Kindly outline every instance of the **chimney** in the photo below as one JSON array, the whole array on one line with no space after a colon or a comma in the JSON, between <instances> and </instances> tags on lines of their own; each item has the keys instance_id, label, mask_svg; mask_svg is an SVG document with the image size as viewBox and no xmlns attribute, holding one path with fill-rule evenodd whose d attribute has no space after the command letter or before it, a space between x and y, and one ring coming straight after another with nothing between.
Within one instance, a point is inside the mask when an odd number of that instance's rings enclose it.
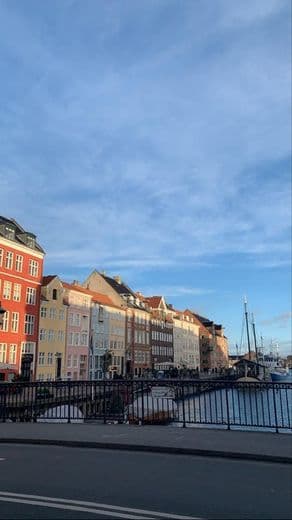
<instances>
[{"instance_id":1,"label":"chimney","mask_svg":"<svg viewBox=\"0 0 292 520\"><path fill-rule=\"evenodd\" d=\"M79 286L80 284L81 283L77 280L73 280L72 285Z\"/></svg>"},{"instance_id":2,"label":"chimney","mask_svg":"<svg viewBox=\"0 0 292 520\"><path fill-rule=\"evenodd\" d=\"M119 275L115 275L117 276L114 276L114 280L119 284L123 283L122 282L121 277Z\"/></svg>"}]
</instances>

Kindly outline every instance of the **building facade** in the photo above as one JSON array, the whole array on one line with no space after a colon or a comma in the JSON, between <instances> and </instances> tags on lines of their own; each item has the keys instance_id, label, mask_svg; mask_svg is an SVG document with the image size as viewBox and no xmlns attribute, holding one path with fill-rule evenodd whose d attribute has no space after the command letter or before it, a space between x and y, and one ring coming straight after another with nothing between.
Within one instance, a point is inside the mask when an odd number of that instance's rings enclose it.
<instances>
[{"instance_id":1,"label":"building facade","mask_svg":"<svg viewBox=\"0 0 292 520\"><path fill-rule=\"evenodd\" d=\"M174 364L177 369L200 370L200 357L199 334L199 327L193 318L183 312L175 311L173 314L173 337L174 359Z\"/></svg>"},{"instance_id":2,"label":"building facade","mask_svg":"<svg viewBox=\"0 0 292 520\"><path fill-rule=\"evenodd\" d=\"M69 380L87 380L89 373L89 341L90 323L91 303L92 297L85 289L75 283L71 284L62 282L64 289L64 303L68 306L67 315L66 346L66 365L67 369L66 378Z\"/></svg>"},{"instance_id":3,"label":"building facade","mask_svg":"<svg viewBox=\"0 0 292 520\"><path fill-rule=\"evenodd\" d=\"M58 276L45 276L42 281L39 326L39 332L38 355L36 370L36 379L41 381L46 380L51 381L63 379L67 376L66 359L66 340L67 318L67 310L68 306L64 303L64 288Z\"/></svg>"},{"instance_id":4,"label":"building facade","mask_svg":"<svg viewBox=\"0 0 292 520\"><path fill-rule=\"evenodd\" d=\"M171 314L168 310L163 296L153 296L151 297L143 297L143 300L147 305L150 311L151 321L151 332L150 336L151 340L152 368L154 370L170 370L174 365L173 331L173 320Z\"/></svg>"},{"instance_id":5,"label":"building facade","mask_svg":"<svg viewBox=\"0 0 292 520\"><path fill-rule=\"evenodd\" d=\"M90 371L89 375L91 380L97 380L106 377L112 377L124 375L125 371L125 319L126 311L115 305L108 296L90 291L92 298L91 315L90 338L90 364L89 362Z\"/></svg>"},{"instance_id":6,"label":"building facade","mask_svg":"<svg viewBox=\"0 0 292 520\"><path fill-rule=\"evenodd\" d=\"M21 376L25 381L34 379L36 365L41 285L43 270L44 251L37 242L34 234L25 230L13 219L8 219L0 216L0 302L5 311L2 329L0 333L0 380L5 381L11 380L17 376Z\"/></svg>"},{"instance_id":7,"label":"building facade","mask_svg":"<svg viewBox=\"0 0 292 520\"><path fill-rule=\"evenodd\" d=\"M152 363L151 358L150 333L150 314L144 302L122 281L120 276L110 277L105 275L105 273L100 273L95 270L91 274L82 285L90 290L95 291L108 296L116 306L126 311L126 327L125 350L124 371L126 377L140 377L147 372L151 370Z\"/></svg>"}]
</instances>

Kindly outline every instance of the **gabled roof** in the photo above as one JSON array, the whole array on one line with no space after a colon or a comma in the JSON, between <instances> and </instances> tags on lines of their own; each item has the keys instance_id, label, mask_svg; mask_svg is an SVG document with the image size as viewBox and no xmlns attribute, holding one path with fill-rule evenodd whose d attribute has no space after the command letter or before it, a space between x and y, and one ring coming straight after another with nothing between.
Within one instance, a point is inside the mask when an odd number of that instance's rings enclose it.
<instances>
[{"instance_id":1,"label":"gabled roof","mask_svg":"<svg viewBox=\"0 0 292 520\"><path fill-rule=\"evenodd\" d=\"M137 303L137 299L138 300L143 302L143 299L142 299L124 283L122 281L118 276L119 280L105 275L106 274L99 273L104 279L112 288L112 289L116 291L121 298L124 297L127 299L125 301L128 307L130 307L142 310L148 312L144 305ZM132 296L132 301L128 298Z\"/></svg>"},{"instance_id":2,"label":"gabled roof","mask_svg":"<svg viewBox=\"0 0 292 520\"><path fill-rule=\"evenodd\" d=\"M32 250L35 250L44 254L46 252L42 248L36 241L36 236L32 233L27 231L13 218L9 219L3 216L0 216L0 236L4 237L12 242L18 243L27 247ZM5 227L8 226L13 229L15 233L13 238L7 237L5 234ZM34 245L29 245L26 241L26 236L34 240Z\"/></svg>"},{"instance_id":3,"label":"gabled roof","mask_svg":"<svg viewBox=\"0 0 292 520\"><path fill-rule=\"evenodd\" d=\"M99 273L104 279L117 293L121 295L123 294L127 295L127 294L132 296L134 297L136 296L134 292L125 284L121 281L118 281L113 278L112 278L101 273Z\"/></svg>"},{"instance_id":4,"label":"gabled roof","mask_svg":"<svg viewBox=\"0 0 292 520\"><path fill-rule=\"evenodd\" d=\"M188 309L186 309L184 314L188 314L192 316L194 320L194 323L198 325L200 328L200 333L208 336L211 334L209 330L207 328L201 321L196 313L194 313Z\"/></svg>"},{"instance_id":5,"label":"gabled roof","mask_svg":"<svg viewBox=\"0 0 292 520\"><path fill-rule=\"evenodd\" d=\"M57 275L46 275L48 276L44 276L42 280L42 286L44 286L48 285L51 281L57 277Z\"/></svg>"},{"instance_id":6,"label":"gabled roof","mask_svg":"<svg viewBox=\"0 0 292 520\"><path fill-rule=\"evenodd\" d=\"M162 296L152 296L150 297L144 297L144 301L146 301L150 307L154 309L158 309L162 299Z\"/></svg>"},{"instance_id":7,"label":"gabled roof","mask_svg":"<svg viewBox=\"0 0 292 520\"><path fill-rule=\"evenodd\" d=\"M120 309L121 308L116 305L115 305L111 299L111 298L106 295L93 291L90 290L78 285L74 284L70 284L66 282L62 282L63 287L67 289L79 292L86 295L91 296L92 300L92 301Z\"/></svg>"}]
</instances>

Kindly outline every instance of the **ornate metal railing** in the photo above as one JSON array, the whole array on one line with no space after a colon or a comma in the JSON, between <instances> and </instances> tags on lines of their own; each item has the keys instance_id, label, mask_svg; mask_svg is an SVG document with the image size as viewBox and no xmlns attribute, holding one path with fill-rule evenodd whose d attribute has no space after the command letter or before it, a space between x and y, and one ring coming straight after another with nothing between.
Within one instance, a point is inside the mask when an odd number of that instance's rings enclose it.
<instances>
[{"instance_id":1,"label":"ornate metal railing","mask_svg":"<svg viewBox=\"0 0 292 520\"><path fill-rule=\"evenodd\" d=\"M105 423L115 421L122 423L151 424L164 424L175 423L181 426L200 426L221 427L237 429L267 429L275 431L292 431L292 383L246 382L203 380L104 380L102 381L87 381L16 383L0 383L0 421L68 422L101 421Z\"/></svg>"}]
</instances>

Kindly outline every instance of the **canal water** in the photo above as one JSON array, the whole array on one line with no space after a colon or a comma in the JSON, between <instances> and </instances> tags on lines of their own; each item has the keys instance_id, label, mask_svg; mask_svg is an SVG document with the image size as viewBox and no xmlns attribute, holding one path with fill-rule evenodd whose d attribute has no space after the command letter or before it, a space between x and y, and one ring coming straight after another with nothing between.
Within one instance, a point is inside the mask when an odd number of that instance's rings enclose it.
<instances>
[{"instance_id":1,"label":"canal water","mask_svg":"<svg viewBox=\"0 0 292 520\"><path fill-rule=\"evenodd\" d=\"M178 402L177 422L172 424L180 426L185 422L187 426L197 427L204 426L217 427L225 427L229 425L234 429L253 430L262 429L274 431L275 428L292 433L292 388L270 388L262 389L250 386L250 388L223 388L213 391L201 393L200 395L189 396L183 401Z\"/></svg>"}]
</instances>

